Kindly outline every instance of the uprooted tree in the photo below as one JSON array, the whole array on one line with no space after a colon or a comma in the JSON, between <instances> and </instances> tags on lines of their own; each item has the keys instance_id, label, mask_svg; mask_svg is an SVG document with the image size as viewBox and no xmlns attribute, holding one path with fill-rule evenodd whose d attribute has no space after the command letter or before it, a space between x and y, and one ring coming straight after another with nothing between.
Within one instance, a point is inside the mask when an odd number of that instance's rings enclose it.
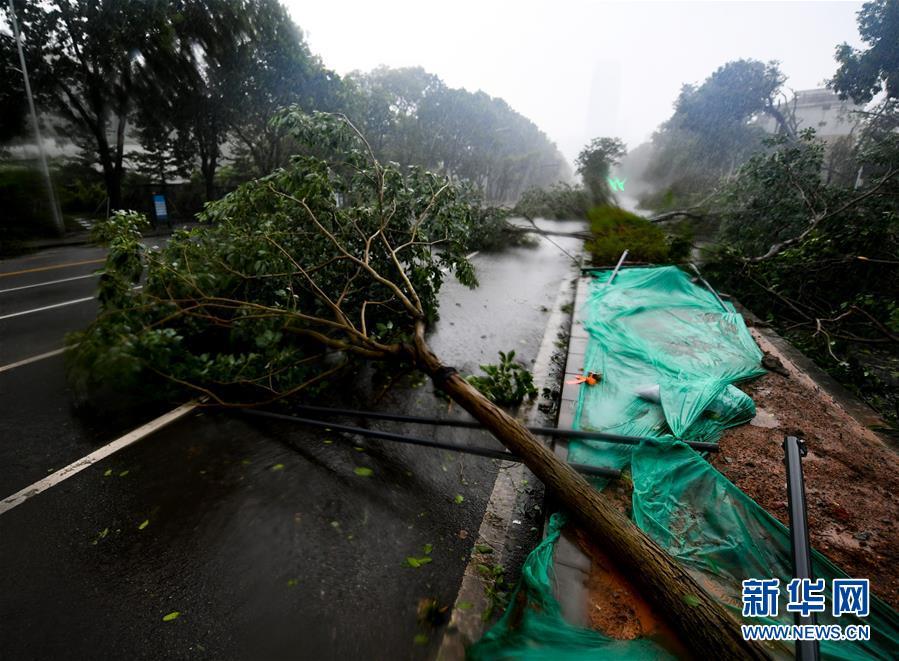
<instances>
[{"instance_id":1,"label":"uprooted tree","mask_svg":"<svg viewBox=\"0 0 899 661\"><path fill-rule=\"evenodd\" d=\"M498 408L430 350L425 331L438 314L438 292L447 271L469 286L476 284L473 268L465 256L466 237L485 219L479 202L470 192L437 175L413 168L404 171L377 161L364 137L343 117L288 112L278 120L308 146L307 154L293 157L290 166L244 186L206 209L201 228L176 233L162 250L143 249L133 215L119 214L99 231L110 252L100 286L101 313L91 327L71 340L72 375L89 381L114 378L118 388L129 379L146 387L152 377L202 395L218 405L238 406L259 404L324 387L335 374L361 360L396 361L419 368L526 463L594 538L638 581L698 653L727 658L763 658L765 651L743 640L736 622L675 561L608 502L586 480L560 460L510 415ZM145 275L143 288L133 287Z\"/></svg>"}]
</instances>

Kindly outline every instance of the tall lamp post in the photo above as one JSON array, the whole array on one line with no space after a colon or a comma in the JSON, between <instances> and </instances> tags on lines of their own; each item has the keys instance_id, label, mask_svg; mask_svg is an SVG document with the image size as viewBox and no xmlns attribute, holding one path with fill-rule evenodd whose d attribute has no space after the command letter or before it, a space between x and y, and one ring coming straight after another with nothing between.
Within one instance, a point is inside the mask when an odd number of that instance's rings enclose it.
<instances>
[{"instance_id":1,"label":"tall lamp post","mask_svg":"<svg viewBox=\"0 0 899 661\"><path fill-rule=\"evenodd\" d=\"M53 186L45 152L37 114L35 107L20 34L13 0L8 0L10 19L18 51L23 78L38 151L40 164L46 186L55 228L61 236L64 232L64 225Z\"/></svg>"}]
</instances>

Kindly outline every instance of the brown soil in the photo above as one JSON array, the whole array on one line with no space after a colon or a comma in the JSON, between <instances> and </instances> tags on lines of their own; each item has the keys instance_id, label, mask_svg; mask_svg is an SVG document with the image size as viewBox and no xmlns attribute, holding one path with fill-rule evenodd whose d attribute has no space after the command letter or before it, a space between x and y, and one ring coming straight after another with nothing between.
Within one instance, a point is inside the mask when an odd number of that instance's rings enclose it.
<instances>
[{"instance_id":1,"label":"brown soil","mask_svg":"<svg viewBox=\"0 0 899 661\"><path fill-rule=\"evenodd\" d=\"M630 581L618 571L610 558L598 547L592 544L581 531L572 527L571 531L578 546L591 561L591 569L586 583L589 595L587 615L590 627L612 638L620 640L631 640L642 637L650 637L660 643L678 658L691 658L688 649L649 603L645 601Z\"/></svg>"},{"instance_id":2,"label":"brown soil","mask_svg":"<svg viewBox=\"0 0 899 661\"><path fill-rule=\"evenodd\" d=\"M782 443L784 435L794 435L805 440L809 451L803 462L808 508L810 535L813 546L851 576L869 578L873 592L897 609L899 604L899 456L876 434L851 417L828 395L820 390L810 379L752 328L753 334L762 349L779 357L790 376L772 373L743 385L742 389L753 398L759 413L753 423L728 430L719 442L721 450L712 460L712 464L747 494L783 523L789 525Z\"/></svg>"}]
</instances>

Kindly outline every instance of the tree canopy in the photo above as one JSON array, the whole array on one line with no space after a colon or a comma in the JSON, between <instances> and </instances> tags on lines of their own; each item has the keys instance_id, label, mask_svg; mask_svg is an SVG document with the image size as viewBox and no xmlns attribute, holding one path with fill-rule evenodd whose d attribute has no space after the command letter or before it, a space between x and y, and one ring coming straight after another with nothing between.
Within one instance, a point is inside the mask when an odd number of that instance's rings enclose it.
<instances>
[{"instance_id":1,"label":"tree canopy","mask_svg":"<svg viewBox=\"0 0 899 661\"><path fill-rule=\"evenodd\" d=\"M532 122L515 111L504 101L484 93L450 88L438 77L419 67L399 69L381 67L368 73L355 72L348 77L355 92L355 99L347 111L370 138L378 157L404 164L417 164L446 174L455 179L466 179L481 187L487 198L496 202L512 202L529 186L544 186L568 178L568 166L554 144Z\"/></svg>"},{"instance_id":2,"label":"tree canopy","mask_svg":"<svg viewBox=\"0 0 899 661\"><path fill-rule=\"evenodd\" d=\"M750 121L762 114L771 115L785 134L794 135L796 130L778 108L777 98L785 79L776 62L765 63L754 60L737 60L721 66L700 85L684 84L676 102L674 113L653 136L654 156L644 176L656 186L673 188L684 195L706 189L721 176L733 171L761 146L764 130Z\"/></svg>"},{"instance_id":3,"label":"tree canopy","mask_svg":"<svg viewBox=\"0 0 899 661\"><path fill-rule=\"evenodd\" d=\"M447 270L470 286L477 282L465 254L469 234L480 217L477 197L443 177L415 168L405 170L378 162L368 144L346 119L324 114L306 115L294 110L280 117L278 127L323 156L295 155L286 168L251 182L207 207L202 228L176 233L163 249L146 250L139 241L134 217L123 213L98 226L99 237L109 246L110 256L100 284L101 315L87 331L76 338L74 373L90 379L142 380L156 375L175 385L196 389L223 403L272 400L319 384L357 358L400 358L417 322L428 323L437 317L437 295ZM146 269L146 282L140 291L131 287Z\"/></svg>"},{"instance_id":4,"label":"tree canopy","mask_svg":"<svg viewBox=\"0 0 899 661\"><path fill-rule=\"evenodd\" d=\"M876 0L864 4L857 17L860 37L869 47L864 50L854 49L845 42L836 48L836 58L840 66L830 84L844 99L850 97L858 103L867 103L883 91L888 99L899 100L899 13L899 3L891 0Z\"/></svg>"},{"instance_id":5,"label":"tree canopy","mask_svg":"<svg viewBox=\"0 0 899 661\"><path fill-rule=\"evenodd\" d=\"M570 177L567 164L552 142L530 121L496 97L447 87L438 77L419 68L395 69L382 68L341 79L310 51L302 32L278 0L151 0L147 2L52 0L46 3L18 3L17 10L39 103L81 147L85 162L100 165L112 209L121 206L123 180L130 165L154 182L197 175L207 200L217 198L222 164L229 163L231 181L245 181L286 165L301 146L272 117L283 107L346 113L369 136L377 157L407 165L417 164L478 186L494 202L514 201L528 185L547 185ZM10 138L24 129L16 94L21 83L7 70L10 85L3 90L0 105L11 119L3 125ZM4 39L0 47L9 51L10 40Z\"/></svg>"},{"instance_id":6,"label":"tree canopy","mask_svg":"<svg viewBox=\"0 0 899 661\"><path fill-rule=\"evenodd\" d=\"M608 181L612 166L616 165L626 153L626 146L620 139L607 137L596 137L582 149L576 160L577 173L581 176L585 187L591 195L593 204L605 203L609 198L610 187Z\"/></svg>"}]
</instances>

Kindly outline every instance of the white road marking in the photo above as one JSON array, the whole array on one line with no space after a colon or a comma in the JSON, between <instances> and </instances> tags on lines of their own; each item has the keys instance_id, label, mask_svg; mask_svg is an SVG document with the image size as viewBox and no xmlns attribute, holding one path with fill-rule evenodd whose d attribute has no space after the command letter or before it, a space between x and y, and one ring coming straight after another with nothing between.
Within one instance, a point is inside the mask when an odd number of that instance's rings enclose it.
<instances>
[{"instance_id":1,"label":"white road marking","mask_svg":"<svg viewBox=\"0 0 899 661\"><path fill-rule=\"evenodd\" d=\"M31 498L56 485L105 458L131 445L190 413L197 407L198 403L193 401L182 405L128 433L105 446L33 484L6 498L0 504L0 515L16 507Z\"/></svg>"},{"instance_id":2,"label":"white road marking","mask_svg":"<svg viewBox=\"0 0 899 661\"><path fill-rule=\"evenodd\" d=\"M60 279L52 281L38 283L16 287L0 290L0 294L9 293L37 287L54 285L87 278L98 277L100 273L91 273L89 274L83 275Z\"/></svg>"},{"instance_id":3,"label":"white road marking","mask_svg":"<svg viewBox=\"0 0 899 661\"><path fill-rule=\"evenodd\" d=\"M0 320L4 320L16 317L48 310L94 300L94 295L89 297L81 298L41 307L0 316Z\"/></svg>"},{"instance_id":4,"label":"white road marking","mask_svg":"<svg viewBox=\"0 0 899 661\"><path fill-rule=\"evenodd\" d=\"M3 320L20 316L44 311L57 308L80 303L96 299L96 296L91 296L89 297L81 298L63 302L29 310L27 310L0 316L0 320ZM133 290L141 290L144 285L140 285L132 287Z\"/></svg>"},{"instance_id":5,"label":"white road marking","mask_svg":"<svg viewBox=\"0 0 899 661\"><path fill-rule=\"evenodd\" d=\"M12 363L0 367L0 373L14 369L23 366L48 358L61 354L66 350L66 346L58 349L34 356Z\"/></svg>"}]
</instances>

